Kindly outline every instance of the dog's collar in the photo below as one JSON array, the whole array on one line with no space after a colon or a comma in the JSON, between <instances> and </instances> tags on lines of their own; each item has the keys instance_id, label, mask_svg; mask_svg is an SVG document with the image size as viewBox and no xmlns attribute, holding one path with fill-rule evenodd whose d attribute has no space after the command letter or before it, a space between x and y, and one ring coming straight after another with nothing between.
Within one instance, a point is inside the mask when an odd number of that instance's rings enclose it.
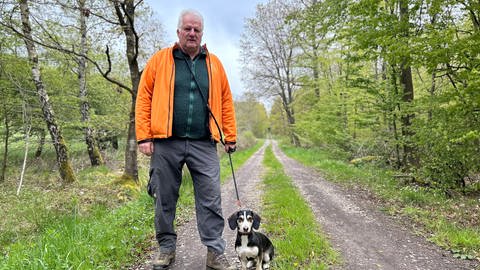
<instances>
[{"instance_id":1,"label":"dog's collar","mask_svg":"<svg viewBox=\"0 0 480 270\"><path fill-rule=\"evenodd\" d=\"M238 234L241 235L249 235L253 233L251 232L246 232L248 233L242 232L239 231Z\"/></svg>"}]
</instances>

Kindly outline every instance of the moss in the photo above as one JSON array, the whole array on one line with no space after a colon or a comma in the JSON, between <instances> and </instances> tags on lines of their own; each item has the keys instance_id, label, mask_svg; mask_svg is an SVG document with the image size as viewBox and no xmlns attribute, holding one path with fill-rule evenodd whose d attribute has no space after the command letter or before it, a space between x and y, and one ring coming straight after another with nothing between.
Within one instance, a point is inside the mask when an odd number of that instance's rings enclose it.
<instances>
[{"instance_id":1,"label":"moss","mask_svg":"<svg viewBox=\"0 0 480 270\"><path fill-rule=\"evenodd\" d=\"M67 183L72 183L76 181L76 176L72 168L71 162L68 160L66 161L60 162L59 166L60 174L62 178L63 181Z\"/></svg>"}]
</instances>

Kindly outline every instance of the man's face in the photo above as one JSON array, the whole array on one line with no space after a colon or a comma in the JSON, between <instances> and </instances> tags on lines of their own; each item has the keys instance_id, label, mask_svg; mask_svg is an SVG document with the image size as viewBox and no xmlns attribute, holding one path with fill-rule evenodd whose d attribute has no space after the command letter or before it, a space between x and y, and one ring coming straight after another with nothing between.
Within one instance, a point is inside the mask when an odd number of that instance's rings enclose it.
<instances>
[{"instance_id":1,"label":"man's face","mask_svg":"<svg viewBox=\"0 0 480 270\"><path fill-rule=\"evenodd\" d=\"M179 44L183 51L184 51L190 55L196 55L199 51L200 46L203 33L203 27L201 19L194 15L190 14L186 14L183 18L183 23L180 29L177 29L177 35L179 40Z\"/></svg>"}]
</instances>

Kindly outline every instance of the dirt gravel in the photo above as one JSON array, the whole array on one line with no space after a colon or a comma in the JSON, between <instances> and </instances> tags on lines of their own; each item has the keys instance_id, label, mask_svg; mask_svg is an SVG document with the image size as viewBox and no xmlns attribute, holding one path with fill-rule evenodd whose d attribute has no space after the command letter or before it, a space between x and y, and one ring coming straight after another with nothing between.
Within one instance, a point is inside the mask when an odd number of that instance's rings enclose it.
<instances>
[{"instance_id":1,"label":"dirt gravel","mask_svg":"<svg viewBox=\"0 0 480 270\"><path fill-rule=\"evenodd\" d=\"M328 237L334 248L339 251L343 259L343 264L331 269L347 269L364 270L383 269L387 270L416 269L446 269L480 269L479 262L456 259L448 252L428 242L422 237L414 235L407 227L397 220L382 213L375 204L366 197L355 192L338 186L327 181L314 169L306 167L282 153L278 147L275 141L267 141L264 146L260 149L235 173L243 208L248 208L261 213L262 178L263 168L262 162L265 148L270 143L273 147L274 153L284 167L285 172L299 189L309 204L318 222ZM169 269L178 270L190 270L205 269L206 249L200 242L196 226L196 221L194 217L178 229L177 257L175 264ZM223 213L225 218L239 209L237 205L233 181L229 179L222 187L222 199ZM226 224L224 236L227 243L226 254L232 264L240 265L234 251L235 232L231 231ZM127 269L134 270L151 269L151 261L157 248L156 243L152 241L152 247L149 255L138 263Z\"/></svg>"}]
</instances>

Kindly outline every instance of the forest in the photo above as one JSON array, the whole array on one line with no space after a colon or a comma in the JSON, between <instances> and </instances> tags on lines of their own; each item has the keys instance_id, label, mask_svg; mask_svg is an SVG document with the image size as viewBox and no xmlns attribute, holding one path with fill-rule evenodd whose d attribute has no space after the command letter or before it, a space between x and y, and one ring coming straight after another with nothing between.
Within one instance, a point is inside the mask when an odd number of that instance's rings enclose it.
<instances>
[{"instance_id":1,"label":"forest","mask_svg":"<svg viewBox=\"0 0 480 270\"><path fill-rule=\"evenodd\" d=\"M401 1L273 1L258 9L256 18L248 20L242 41L242 50L246 81L250 83L250 90L260 96L275 97L270 114L270 132L288 137L295 146L327 148L340 153L353 162L374 162L399 170L399 177L424 187L442 190L449 195L453 190L465 192L478 190L480 158L479 122L480 110L479 72L480 4L476 1ZM262 61L246 61L251 56Z\"/></svg>"},{"instance_id":2,"label":"forest","mask_svg":"<svg viewBox=\"0 0 480 270\"><path fill-rule=\"evenodd\" d=\"M271 0L257 6L254 18L246 18L240 43L243 80L246 86L245 93L235 101L240 150L252 147L257 139L274 138L298 148L326 151L355 167L372 166L392 171L395 180L407 186L451 198L472 198L478 202L480 189L480 1L469 0ZM89 170L100 170L107 178L116 173L115 180L134 187L146 184L142 172L142 157L138 155L135 134L135 100L142 69L146 61L155 51L165 46L163 27L150 6L142 0L52 0L33 1L23 0L0 0L0 92L2 99L0 110L0 191L12 190L16 197L32 189L69 188L81 181ZM0 244L16 237L5 234L0 239ZM120 202L131 195L121 193ZM9 227L0 221L0 230Z\"/></svg>"}]
</instances>

